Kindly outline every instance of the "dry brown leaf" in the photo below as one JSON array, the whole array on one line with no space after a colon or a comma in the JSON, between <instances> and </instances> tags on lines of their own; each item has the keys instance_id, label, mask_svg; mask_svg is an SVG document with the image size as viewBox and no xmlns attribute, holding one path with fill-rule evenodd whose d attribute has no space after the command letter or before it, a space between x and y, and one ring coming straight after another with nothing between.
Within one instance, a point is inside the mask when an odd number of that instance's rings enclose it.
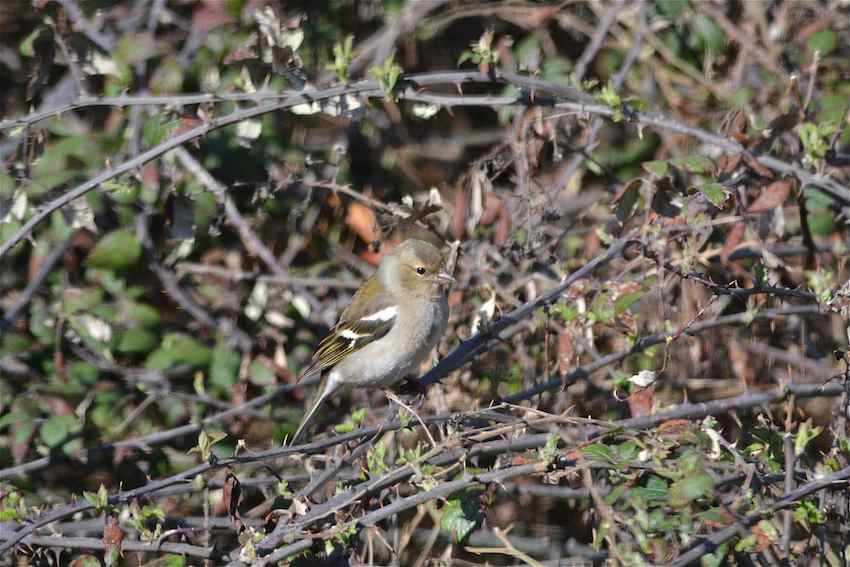
<instances>
[{"instance_id":1,"label":"dry brown leaf","mask_svg":"<svg viewBox=\"0 0 850 567\"><path fill-rule=\"evenodd\" d=\"M774 182L764 187L760 195L747 209L747 213L758 213L772 210L782 206L785 202L790 194L794 186L794 182L790 179L783 179Z\"/></svg>"},{"instance_id":2,"label":"dry brown leaf","mask_svg":"<svg viewBox=\"0 0 850 567\"><path fill-rule=\"evenodd\" d=\"M631 412L632 417L643 417L651 414L653 401L654 387L651 386L646 388L641 388L636 390L630 394L627 401Z\"/></svg>"},{"instance_id":3,"label":"dry brown leaf","mask_svg":"<svg viewBox=\"0 0 850 567\"><path fill-rule=\"evenodd\" d=\"M113 515L109 515L106 519L103 532L102 542L106 549L107 553L113 548L116 548L120 551L124 537L124 533L119 524L117 516Z\"/></svg>"},{"instance_id":4,"label":"dry brown leaf","mask_svg":"<svg viewBox=\"0 0 850 567\"><path fill-rule=\"evenodd\" d=\"M372 209L360 203L353 202L349 205L346 217L345 222L366 244L380 239L380 235L377 229L376 216Z\"/></svg>"},{"instance_id":5,"label":"dry brown leaf","mask_svg":"<svg viewBox=\"0 0 850 567\"><path fill-rule=\"evenodd\" d=\"M721 262L724 266L728 264L730 255L736 250L745 235L746 227L742 222L734 225L727 235L724 245L721 251L720 258Z\"/></svg>"},{"instance_id":6,"label":"dry brown leaf","mask_svg":"<svg viewBox=\"0 0 850 567\"><path fill-rule=\"evenodd\" d=\"M755 172L763 177L770 179L774 177L773 171L763 165L755 158L751 154L743 154L743 159L746 165L752 169Z\"/></svg>"},{"instance_id":7,"label":"dry brown leaf","mask_svg":"<svg viewBox=\"0 0 850 567\"><path fill-rule=\"evenodd\" d=\"M557 356L558 366L558 371L560 375L565 375L571 368L575 361L575 350L573 334L570 329L563 329L558 336L558 352Z\"/></svg>"}]
</instances>

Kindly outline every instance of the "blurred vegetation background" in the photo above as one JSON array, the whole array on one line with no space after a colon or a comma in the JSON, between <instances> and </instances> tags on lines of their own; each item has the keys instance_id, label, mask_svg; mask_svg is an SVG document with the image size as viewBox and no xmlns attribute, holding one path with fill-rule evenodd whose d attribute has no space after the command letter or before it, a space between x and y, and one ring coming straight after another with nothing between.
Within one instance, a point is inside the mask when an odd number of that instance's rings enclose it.
<instances>
[{"instance_id":1,"label":"blurred vegetation background","mask_svg":"<svg viewBox=\"0 0 850 567\"><path fill-rule=\"evenodd\" d=\"M322 564L577 564L785 564L794 557L841 566L847 554L846 310L850 71L850 5L843 1L459 2L446 0L290 2L258 0L5 0L0 12L0 564L259 564L276 549L281 561ZM324 445L275 453L294 430L312 390L294 379L382 252L406 237L426 235L457 257L450 329L434 357L468 362L463 343L477 335L474 363L439 372L443 379L400 410L380 392L338 395L319 418ZM589 277L544 295L611 248ZM500 317L535 301L509 328Z\"/></svg>"}]
</instances>

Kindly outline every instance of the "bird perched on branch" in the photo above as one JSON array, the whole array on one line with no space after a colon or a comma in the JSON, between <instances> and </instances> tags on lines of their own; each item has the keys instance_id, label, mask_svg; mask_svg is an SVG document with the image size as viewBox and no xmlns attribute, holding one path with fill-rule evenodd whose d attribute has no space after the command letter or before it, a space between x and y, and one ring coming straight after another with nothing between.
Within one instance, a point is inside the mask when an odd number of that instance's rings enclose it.
<instances>
[{"instance_id":1,"label":"bird perched on branch","mask_svg":"<svg viewBox=\"0 0 850 567\"><path fill-rule=\"evenodd\" d=\"M444 258L436 246L422 240L410 239L401 243L383 257L375 273L362 284L328 336L322 340L314 354L310 365L299 375L299 381L314 374L327 371L309 408L291 441L296 443L321 403L341 386L348 385L372 388L390 386L416 370L439 341L445 330L449 313L446 290L455 280L446 270Z\"/></svg>"}]
</instances>

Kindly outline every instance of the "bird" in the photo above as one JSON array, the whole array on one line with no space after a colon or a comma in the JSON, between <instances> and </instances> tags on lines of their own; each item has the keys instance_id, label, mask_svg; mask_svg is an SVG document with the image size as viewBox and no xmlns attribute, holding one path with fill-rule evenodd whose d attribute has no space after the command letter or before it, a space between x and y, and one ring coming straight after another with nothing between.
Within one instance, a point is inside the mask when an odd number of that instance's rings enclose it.
<instances>
[{"instance_id":1,"label":"bird","mask_svg":"<svg viewBox=\"0 0 850 567\"><path fill-rule=\"evenodd\" d=\"M307 368L302 371L297 382L321 372L323 376L316 394L290 442L296 444L320 406L329 396L344 385L369 388L388 387L415 371L440 340L446 329L449 313L447 294L455 279L447 272L443 254L434 244L418 239L407 239L384 255L375 273L364 281L329 333L318 345Z\"/></svg>"}]
</instances>

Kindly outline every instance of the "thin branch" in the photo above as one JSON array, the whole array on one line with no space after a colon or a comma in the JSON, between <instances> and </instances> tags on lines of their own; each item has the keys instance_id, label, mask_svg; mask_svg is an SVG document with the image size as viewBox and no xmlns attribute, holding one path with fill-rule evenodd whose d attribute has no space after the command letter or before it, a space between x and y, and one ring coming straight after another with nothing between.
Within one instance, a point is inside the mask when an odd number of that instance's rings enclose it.
<instances>
[{"instance_id":1,"label":"thin branch","mask_svg":"<svg viewBox=\"0 0 850 567\"><path fill-rule=\"evenodd\" d=\"M780 309L769 309L755 313L745 312L737 314L719 317L711 321L693 324L686 328L669 332L661 333L639 338L630 349L608 354L587 365L580 366L561 377L556 377L548 382L544 382L522 392L505 397L501 401L508 403L516 403L533 397L545 391L559 389L577 379L586 377L604 367L624 360L630 356L641 352L654 345L666 343L668 339L672 339L683 334L693 336L710 329L734 325L747 325L756 320L769 321L785 316L824 316L818 305L804 305Z\"/></svg>"},{"instance_id":2,"label":"thin branch","mask_svg":"<svg viewBox=\"0 0 850 567\"><path fill-rule=\"evenodd\" d=\"M615 258L620 256L628 245L635 242L628 237L624 237L614 242L606 251L587 263L564 279L561 283L534 300L526 303L501 317L489 325L487 329L462 342L457 348L444 358L424 376L419 381L424 386L429 386L440 380L451 372L458 369L483 351L490 341L498 339L500 333L517 323L537 310L556 302L564 291L577 281L586 277Z\"/></svg>"},{"instance_id":3,"label":"thin branch","mask_svg":"<svg viewBox=\"0 0 850 567\"><path fill-rule=\"evenodd\" d=\"M71 244L71 238L67 238L53 249L47 257L42 263L36 275L31 279L26 287L21 294L19 294L14 303L6 312L0 322L0 336L17 321L26 307L30 302L35 294L41 287L46 279L57 263L61 260Z\"/></svg>"},{"instance_id":4,"label":"thin branch","mask_svg":"<svg viewBox=\"0 0 850 567\"><path fill-rule=\"evenodd\" d=\"M699 561L703 555L710 553L720 545L736 537L743 531L747 530L764 518L768 517L776 512L794 505L804 498L819 491L833 487L840 484L846 484L850 478L850 466L836 472L805 484L787 494L770 505L766 506L706 538L671 563L671 567L683 567Z\"/></svg>"},{"instance_id":5,"label":"thin branch","mask_svg":"<svg viewBox=\"0 0 850 567\"><path fill-rule=\"evenodd\" d=\"M246 281L260 281L272 284L288 286L317 287L324 287L342 289L358 289L362 283L355 281L347 281L333 278L309 277L301 277L285 275L268 275L257 272L249 272L227 269L223 267L186 262L182 262L174 266L179 277L185 274L210 275L227 279L235 282Z\"/></svg>"},{"instance_id":6,"label":"thin branch","mask_svg":"<svg viewBox=\"0 0 850 567\"><path fill-rule=\"evenodd\" d=\"M123 540L121 544L121 552L138 552L171 554L210 559L220 556L213 546L205 547L182 543L160 542L147 542L136 540ZM106 546L102 539L91 537L42 536L31 536L21 543L41 547L52 547L68 549L97 550L105 550Z\"/></svg>"},{"instance_id":7,"label":"thin branch","mask_svg":"<svg viewBox=\"0 0 850 567\"><path fill-rule=\"evenodd\" d=\"M237 231L247 250L253 255L260 258L273 273L278 276L285 276L285 271L273 254L248 225L233 201L227 193L227 188L217 180L183 147L179 147L174 150L176 156L186 169L198 179L200 183L212 193L223 207L228 221Z\"/></svg>"},{"instance_id":8,"label":"thin branch","mask_svg":"<svg viewBox=\"0 0 850 567\"><path fill-rule=\"evenodd\" d=\"M212 131L252 117L302 104L329 100L348 94L366 97L385 97L376 81L368 80L352 84L298 94L279 101L239 110L212 120L173 137L141 154L101 173L43 206L18 230L0 245L0 258L31 233L34 228L52 213L111 179L129 172L171 150ZM603 105L595 104L593 97L575 88L517 74L493 71L490 75L473 72L440 72L409 75L399 81L402 86L396 96L400 99L415 99L419 93L418 88L444 84L458 84L464 82L493 83L509 83L524 89L547 92L554 96L580 101L553 104L556 108L603 116L612 116L615 110ZM731 153L739 153L746 150L730 139L681 123L661 114L639 112L627 108L630 121L686 134ZM832 198L844 204L850 204L850 189L826 176L813 174L802 168L770 156L755 156L760 163L778 172L796 176L803 184L815 186ZM517 99L513 104L522 105L546 103L545 99L538 96L527 100Z\"/></svg>"},{"instance_id":9,"label":"thin branch","mask_svg":"<svg viewBox=\"0 0 850 567\"><path fill-rule=\"evenodd\" d=\"M303 381L297 384L287 384L281 385L271 392L255 398L231 409L214 414L201 420L197 423L189 424L139 437L102 445L85 450L87 462L95 460L100 456L124 448L133 448L145 450L152 446L159 445L178 438L199 433L204 426L222 422L233 417L241 415L247 410L263 406L270 403L282 395L298 388L319 382L318 378L314 377ZM49 456L8 468L0 471L0 480L10 479L32 473L49 467L61 461L54 456Z\"/></svg>"},{"instance_id":10,"label":"thin branch","mask_svg":"<svg viewBox=\"0 0 850 567\"><path fill-rule=\"evenodd\" d=\"M585 75L588 66L601 48L604 40L618 16L625 6L625 0L616 0L612 7L608 9L597 25L590 41L576 63L573 72L573 80L576 84L580 84Z\"/></svg>"}]
</instances>

